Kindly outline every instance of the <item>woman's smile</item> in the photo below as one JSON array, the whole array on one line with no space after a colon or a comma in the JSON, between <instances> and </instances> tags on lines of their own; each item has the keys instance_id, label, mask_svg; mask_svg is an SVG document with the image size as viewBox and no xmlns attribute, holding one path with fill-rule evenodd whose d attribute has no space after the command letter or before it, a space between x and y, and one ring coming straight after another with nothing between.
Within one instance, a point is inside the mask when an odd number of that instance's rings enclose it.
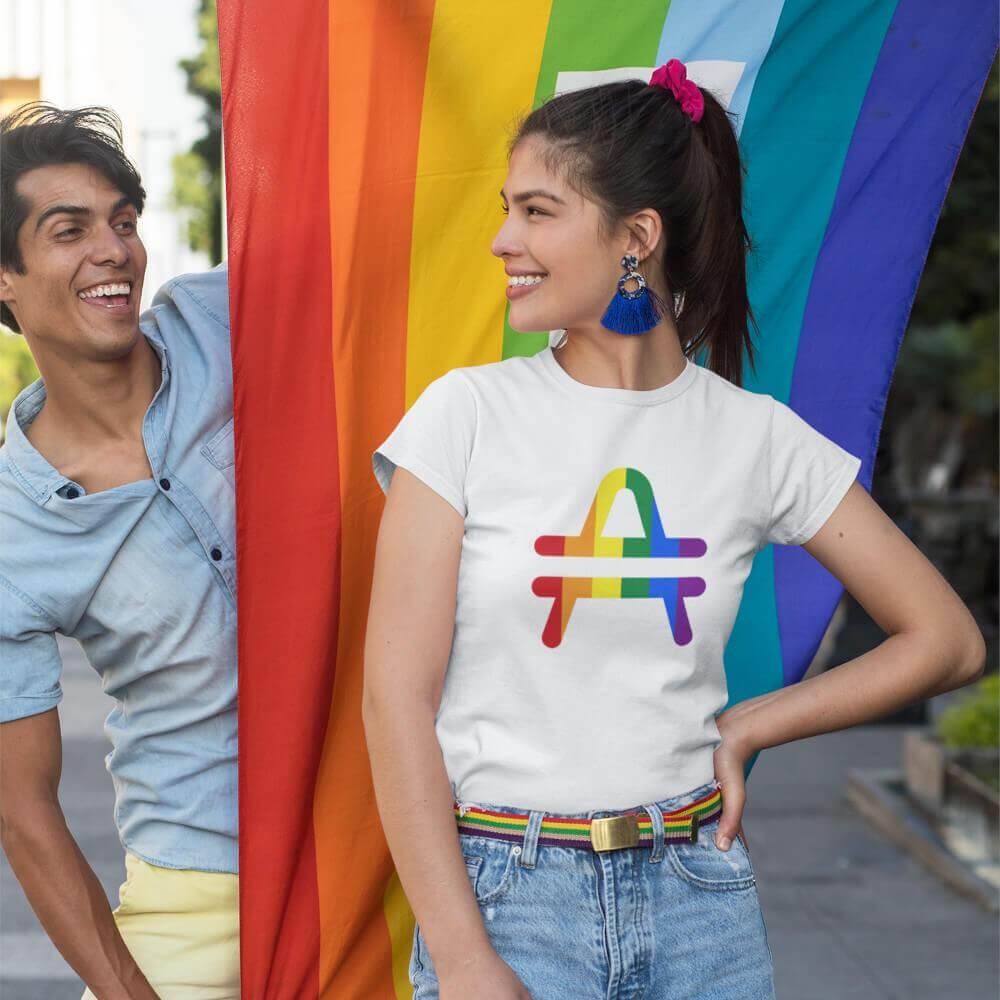
<instances>
[{"instance_id":1,"label":"woman's smile","mask_svg":"<svg viewBox=\"0 0 1000 1000\"><path fill-rule=\"evenodd\" d=\"M535 290L548 276L547 274L533 273L531 274L518 274L508 275L508 282L506 292L507 298L512 301L523 298Z\"/></svg>"}]
</instances>

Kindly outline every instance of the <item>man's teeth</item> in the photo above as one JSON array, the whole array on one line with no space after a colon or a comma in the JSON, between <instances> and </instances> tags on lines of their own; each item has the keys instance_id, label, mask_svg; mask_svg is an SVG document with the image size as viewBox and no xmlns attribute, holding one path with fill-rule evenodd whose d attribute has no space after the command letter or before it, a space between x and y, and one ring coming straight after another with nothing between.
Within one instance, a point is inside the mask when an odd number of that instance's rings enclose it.
<instances>
[{"instance_id":1,"label":"man's teeth","mask_svg":"<svg viewBox=\"0 0 1000 1000\"><path fill-rule=\"evenodd\" d=\"M540 283L548 275L519 275L517 276L510 276L508 280L508 286L511 287L525 285L534 285Z\"/></svg>"},{"instance_id":2,"label":"man's teeth","mask_svg":"<svg viewBox=\"0 0 1000 1000\"><path fill-rule=\"evenodd\" d=\"M79 293L80 298L85 299L105 296L124 295L130 294L131 288L130 283L115 283L113 284L106 284L87 289Z\"/></svg>"}]
</instances>

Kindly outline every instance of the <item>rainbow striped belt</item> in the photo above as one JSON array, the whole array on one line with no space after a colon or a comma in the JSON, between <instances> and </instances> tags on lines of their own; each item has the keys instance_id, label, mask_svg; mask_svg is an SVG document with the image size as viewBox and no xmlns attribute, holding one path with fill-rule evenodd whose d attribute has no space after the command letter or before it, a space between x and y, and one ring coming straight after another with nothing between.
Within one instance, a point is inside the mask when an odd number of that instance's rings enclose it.
<instances>
[{"instance_id":1,"label":"rainbow striped belt","mask_svg":"<svg viewBox=\"0 0 1000 1000\"><path fill-rule=\"evenodd\" d=\"M653 839L653 821L645 810L631 810L608 817L592 818L573 818L545 815L542 820L538 841L538 846L558 846L603 851L632 847L651 846ZM488 810L469 807L461 808L456 802L454 810L459 831L464 834L510 841L523 841L531 813ZM697 842L699 826L722 815L722 794L720 788L679 809L663 813L665 843Z\"/></svg>"}]
</instances>

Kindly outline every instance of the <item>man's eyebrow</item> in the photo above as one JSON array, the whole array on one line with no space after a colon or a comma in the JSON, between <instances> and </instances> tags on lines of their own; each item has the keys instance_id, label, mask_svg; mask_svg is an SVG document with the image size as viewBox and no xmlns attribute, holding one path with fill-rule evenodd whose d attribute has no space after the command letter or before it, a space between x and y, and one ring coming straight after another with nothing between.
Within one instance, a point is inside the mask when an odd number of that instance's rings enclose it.
<instances>
[{"instance_id":1,"label":"man's eyebrow","mask_svg":"<svg viewBox=\"0 0 1000 1000\"><path fill-rule=\"evenodd\" d=\"M517 204L525 202L534 197L546 198L555 202L561 205L566 205L565 201L554 194L542 189L534 189L514 194L513 201ZM507 198L502 188L499 194L506 202Z\"/></svg>"},{"instance_id":2,"label":"man's eyebrow","mask_svg":"<svg viewBox=\"0 0 1000 1000\"><path fill-rule=\"evenodd\" d=\"M36 223L36 233L40 228L52 215L65 214L79 216L87 216L91 215L91 210L83 206L79 206L64 204L58 204L49 207L41 213Z\"/></svg>"},{"instance_id":3,"label":"man's eyebrow","mask_svg":"<svg viewBox=\"0 0 1000 1000\"><path fill-rule=\"evenodd\" d=\"M36 233L48 219L55 215L63 214L87 217L93 214L88 207L65 204L57 204L50 207L41 213L36 224ZM111 215L115 215L126 207L133 204L132 199L127 196L123 196L112 206Z\"/></svg>"}]
</instances>

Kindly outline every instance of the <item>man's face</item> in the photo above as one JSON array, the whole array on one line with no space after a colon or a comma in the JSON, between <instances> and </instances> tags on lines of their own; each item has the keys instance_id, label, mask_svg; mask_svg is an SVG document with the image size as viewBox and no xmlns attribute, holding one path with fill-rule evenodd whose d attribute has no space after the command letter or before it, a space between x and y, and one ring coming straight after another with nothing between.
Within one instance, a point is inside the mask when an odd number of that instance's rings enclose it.
<instances>
[{"instance_id":1,"label":"man's face","mask_svg":"<svg viewBox=\"0 0 1000 1000\"><path fill-rule=\"evenodd\" d=\"M17 194L29 204L29 212L17 235L25 270L21 275L9 269L0 270L0 296L12 310L37 359L58 357L67 362L113 360L127 355L137 342L139 306L146 263L146 252L137 232L136 207L95 168L82 164L42 166L25 173L16 184Z\"/></svg>"}]
</instances>

